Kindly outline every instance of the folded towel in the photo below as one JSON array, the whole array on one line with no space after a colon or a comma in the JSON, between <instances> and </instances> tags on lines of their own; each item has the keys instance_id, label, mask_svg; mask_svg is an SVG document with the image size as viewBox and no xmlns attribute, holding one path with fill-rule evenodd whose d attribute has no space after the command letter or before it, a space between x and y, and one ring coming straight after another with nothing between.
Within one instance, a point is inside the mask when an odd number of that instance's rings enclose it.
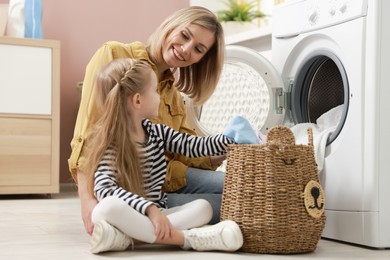
<instances>
[{"instance_id":1,"label":"folded towel","mask_svg":"<svg viewBox=\"0 0 390 260\"><path fill-rule=\"evenodd\" d=\"M312 127L313 135L313 142L316 162L319 171L323 170L323 166L325 158L325 151L328 138L333 132L336 128L340 120L342 114L343 108L343 104L330 110L322 115L317 119L316 123L305 123L297 124L291 127L291 129L294 134L296 140L296 144L307 144L307 129Z\"/></svg>"},{"instance_id":2,"label":"folded towel","mask_svg":"<svg viewBox=\"0 0 390 260\"><path fill-rule=\"evenodd\" d=\"M228 123L223 133L223 134L232 139L238 144L257 144L262 143L262 141L256 131L249 122L248 120L241 116L234 116Z\"/></svg>"}]
</instances>

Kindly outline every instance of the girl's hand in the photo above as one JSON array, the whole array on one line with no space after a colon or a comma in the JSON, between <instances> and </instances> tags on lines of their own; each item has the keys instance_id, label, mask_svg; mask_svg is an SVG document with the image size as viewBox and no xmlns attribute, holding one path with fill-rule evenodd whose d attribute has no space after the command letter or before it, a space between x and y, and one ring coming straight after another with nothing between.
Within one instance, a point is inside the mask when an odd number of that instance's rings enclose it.
<instances>
[{"instance_id":1,"label":"girl's hand","mask_svg":"<svg viewBox=\"0 0 390 260\"><path fill-rule=\"evenodd\" d=\"M148 216L152 223L155 229L155 234L157 238L157 240L164 240L170 238L172 238L174 229L172 225L169 220L164 213L163 213L154 205L150 205L146 210L146 215Z\"/></svg>"},{"instance_id":2,"label":"girl's hand","mask_svg":"<svg viewBox=\"0 0 390 260\"><path fill-rule=\"evenodd\" d=\"M210 156L210 159L211 165L218 165L222 163L226 158L226 155L222 155L218 156Z\"/></svg>"},{"instance_id":3,"label":"girl's hand","mask_svg":"<svg viewBox=\"0 0 390 260\"><path fill-rule=\"evenodd\" d=\"M94 225L91 218L93 209L98 203L97 199L88 192L87 183L87 176L82 170L78 169L77 171L78 191L81 203L81 212L82 218L86 232L90 235L92 235Z\"/></svg>"},{"instance_id":4,"label":"girl's hand","mask_svg":"<svg viewBox=\"0 0 390 260\"><path fill-rule=\"evenodd\" d=\"M91 216L92 216L92 212L95 206L97 205L98 201L94 198L91 198L87 199L81 199L81 212L82 218L86 232L90 235L92 235L93 229L94 227Z\"/></svg>"}]
</instances>

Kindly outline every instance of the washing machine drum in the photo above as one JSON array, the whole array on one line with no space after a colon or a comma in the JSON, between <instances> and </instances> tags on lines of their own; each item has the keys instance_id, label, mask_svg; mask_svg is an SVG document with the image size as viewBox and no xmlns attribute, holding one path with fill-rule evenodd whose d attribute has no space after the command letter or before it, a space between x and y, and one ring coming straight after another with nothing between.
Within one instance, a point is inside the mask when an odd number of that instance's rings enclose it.
<instances>
[{"instance_id":1,"label":"washing machine drum","mask_svg":"<svg viewBox=\"0 0 390 260\"><path fill-rule=\"evenodd\" d=\"M230 45L226 47L226 58L221 78L215 91L208 101L200 107L194 106L188 99L188 116L189 122L199 134L211 134L222 133L230 119L236 115L241 115L248 119L256 130L265 135L272 126L283 124L291 126L298 123L310 122L314 124L320 116L334 107L344 104L346 99L345 88L340 86L345 85L345 79L339 72L339 68L331 58L321 55L309 59L301 68L294 86L285 86L280 75L269 61L259 53L246 47Z\"/></svg>"}]
</instances>

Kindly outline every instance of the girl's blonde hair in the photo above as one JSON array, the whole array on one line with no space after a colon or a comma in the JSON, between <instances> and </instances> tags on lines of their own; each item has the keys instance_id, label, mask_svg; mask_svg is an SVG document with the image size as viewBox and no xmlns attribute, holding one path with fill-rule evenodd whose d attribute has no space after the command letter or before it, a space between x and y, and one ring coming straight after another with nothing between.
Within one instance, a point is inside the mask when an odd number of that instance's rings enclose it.
<instances>
[{"instance_id":1,"label":"girl's blonde hair","mask_svg":"<svg viewBox=\"0 0 390 260\"><path fill-rule=\"evenodd\" d=\"M129 125L132 123L128 116L128 107L127 109L128 98L137 93L143 93L145 85L150 78L150 73L152 69L149 63L144 60L127 59L118 59L114 60L105 66L97 76L95 81L96 87L96 106L102 109L101 113L102 115L95 125L89 138L87 149L87 160L83 170L87 173L89 177L88 182L89 192L93 195L94 178L94 174L99 164L106 149L111 146L116 150L115 167L117 170L116 175L116 179L118 186L141 196L145 195L143 177L136 145L129 130Z\"/></svg>"},{"instance_id":2,"label":"girl's blonde hair","mask_svg":"<svg viewBox=\"0 0 390 260\"><path fill-rule=\"evenodd\" d=\"M174 29L179 28L184 28L190 24L195 24L203 27L215 33L215 43L200 61L187 67L179 68L179 76L176 85L179 91L184 93L194 100L195 103L202 104L212 95L216 87L220 77L224 62L224 58L225 46L223 29L216 16L209 10L205 8L197 6L190 7L181 9L173 14L164 21L150 37L148 43L148 49L153 61L162 60L162 46L167 38Z\"/></svg>"}]
</instances>

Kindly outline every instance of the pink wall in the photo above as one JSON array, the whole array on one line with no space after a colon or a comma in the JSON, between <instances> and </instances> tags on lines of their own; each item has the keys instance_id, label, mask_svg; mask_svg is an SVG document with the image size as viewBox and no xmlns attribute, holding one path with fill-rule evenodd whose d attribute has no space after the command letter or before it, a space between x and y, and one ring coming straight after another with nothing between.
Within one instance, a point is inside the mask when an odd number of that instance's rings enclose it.
<instances>
[{"instance_id":1,"label":"pink wall","mask_svg":"<svg viewBox=\"0 0 390 260\"><path fill-rule=\"evenodd\" d=\"M67 160L70 154L70 141L73 135L73 130L79 103L79 94L76 88L77 82L83 80L85 66L98 47L105 41L112 40L127 42L138 40L145 43L147 38L166 17L174 11L189 5L189 0L171 0L167 1L155 0L97 0L68 0L64 1L42 0L43 6L43 26L44 38L59 40L61 44L61 132L60 155L61 162L60 166L61 182L70 182L71 178L68 169ZM8 0L0 0L0 3L8 3Z\"/></svg>"}]
</instances>

